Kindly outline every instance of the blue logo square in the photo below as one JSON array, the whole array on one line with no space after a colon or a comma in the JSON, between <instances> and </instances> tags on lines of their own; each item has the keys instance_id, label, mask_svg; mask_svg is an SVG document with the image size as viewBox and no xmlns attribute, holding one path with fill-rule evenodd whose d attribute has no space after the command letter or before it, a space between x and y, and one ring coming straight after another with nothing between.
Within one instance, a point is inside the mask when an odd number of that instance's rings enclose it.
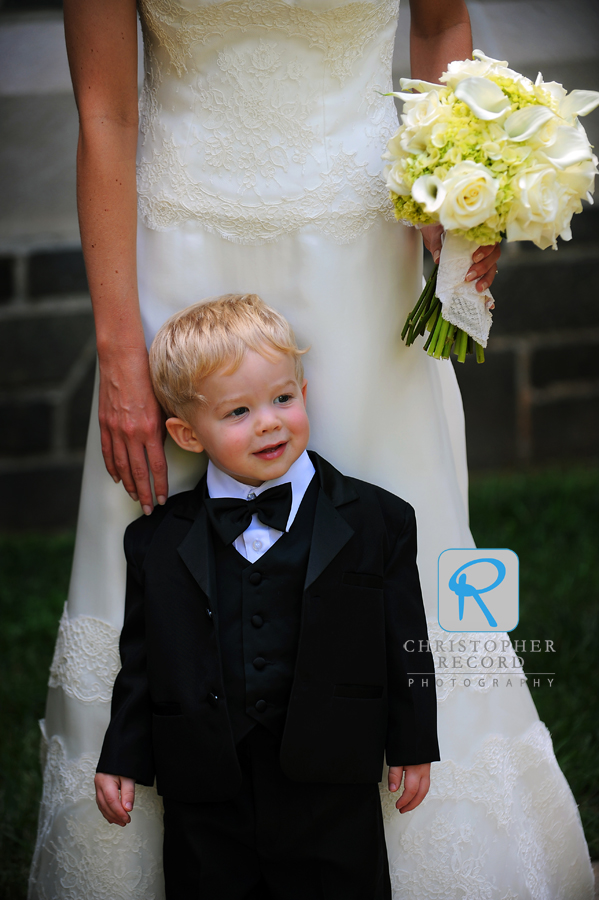
<instances>
[{"instance_id":1,"label":"blue logo square","mask_svg":"<svg viewBox=\"0 0 599 900\"><path fill-rule=\"evenodd\" d=\"M505 632L513 630L519 622L519 557L511 550L505 548L493 549L470 548L466 549L454 548L441 552L438 562L438 616L440 628L450 632Z\"/></svg>"}]
</instances>

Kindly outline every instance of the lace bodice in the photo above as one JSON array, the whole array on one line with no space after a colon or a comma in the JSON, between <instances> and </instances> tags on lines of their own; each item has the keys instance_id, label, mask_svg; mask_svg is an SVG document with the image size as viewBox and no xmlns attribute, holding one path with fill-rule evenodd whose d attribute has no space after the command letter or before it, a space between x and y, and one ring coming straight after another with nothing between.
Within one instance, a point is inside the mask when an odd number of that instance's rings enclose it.
<instances>
[{"instance_id":1,"label":"lace bodice","mask_svg":"<svg viewBox=\"0 0 599 900\"><path fill-rule=\"evenodd\" d=\"M186 223L199 225L232 240L245 243L266 242L310 224L341 242L351 241L372 224L381 213L390 216L390 206L381 174L380 150L398 125L393 100L380 94L391 89L391 63L399 0L300 0L296 3L272 0L138 0L144 34L146 75L141 100L141 129L138 159L138 186L142 219L149 228L163 230Z\"/></svg>"}]
</instances>

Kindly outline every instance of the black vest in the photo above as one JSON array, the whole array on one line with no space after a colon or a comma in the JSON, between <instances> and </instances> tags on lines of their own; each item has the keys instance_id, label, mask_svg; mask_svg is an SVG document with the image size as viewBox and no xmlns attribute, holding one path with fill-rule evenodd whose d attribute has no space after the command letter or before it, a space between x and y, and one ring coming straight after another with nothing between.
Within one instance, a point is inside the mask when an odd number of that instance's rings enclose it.
<instances>
[{"instance_id":1,"label":"black vest","mask_svg":"<svg viewBox=\"0 0 599 900\"><path fill-rule=\"evenodd\" d=\"M294 672L299 635L303 591L310 549L315 511L319 488L318 479L314 476L303 498L290 530L280 537L253 565L231 545L225 546L219 537L213 532L218 600L218 624L226 701L235 741L240 741L258 721L277 736L282 735Z\"/></svg>"}]
</instances>

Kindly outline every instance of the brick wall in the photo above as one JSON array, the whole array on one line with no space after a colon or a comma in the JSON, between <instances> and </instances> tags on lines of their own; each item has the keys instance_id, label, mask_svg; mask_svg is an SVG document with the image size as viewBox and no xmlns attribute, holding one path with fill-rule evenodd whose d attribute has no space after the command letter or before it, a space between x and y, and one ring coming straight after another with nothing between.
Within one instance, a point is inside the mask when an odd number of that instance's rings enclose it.
<instances>
[{"instance_id":1,"label":"brick wall","mask_svg":"<svg viewBox=\"0 0 599 900\"><path fill-rule=\"evenodd\" d=\"M455 365L464 401L470 469L522 466L559 461L599 460L599 214L591 208L573 219L573 242L560 244L559 251L540 251L528 243L505 245L494 293L496 308L485 364L479 365L470 357L464 365Z\"/></svg>"},{"instance_id":2,"label":"brick wall","mask_svg":"<svg viewBox=\"0 0 599 900\"><path fill-rule=\"evenodd\" d=\"M0 529L57 528L73 525L76 516L95 365L95 348L93 322L81 252L77 246L28 244L6 248L0 256L0 438Z\"/></svg>"}]
</instances>

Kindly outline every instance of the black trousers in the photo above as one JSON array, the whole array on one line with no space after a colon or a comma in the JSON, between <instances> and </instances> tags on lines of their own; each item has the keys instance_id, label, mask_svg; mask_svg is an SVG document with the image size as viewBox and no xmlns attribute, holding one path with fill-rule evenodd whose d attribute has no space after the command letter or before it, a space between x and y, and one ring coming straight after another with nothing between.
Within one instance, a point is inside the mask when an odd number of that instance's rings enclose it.
<instances>
[{"instance_id":1,"label":"black trousers","mask_svg":"<svg viewBox=\"0 0 599 900\"><path fill-rule=\"evenodd\" d=\"M392 900L378 784L339 785L292 782L282 771L279 762L279 741L264 728L257 726L237 745L243 779L239 793L231 800L209 803L185 803L164 798L164 864L167 900Z\"/></svg>"}]
</instances>

